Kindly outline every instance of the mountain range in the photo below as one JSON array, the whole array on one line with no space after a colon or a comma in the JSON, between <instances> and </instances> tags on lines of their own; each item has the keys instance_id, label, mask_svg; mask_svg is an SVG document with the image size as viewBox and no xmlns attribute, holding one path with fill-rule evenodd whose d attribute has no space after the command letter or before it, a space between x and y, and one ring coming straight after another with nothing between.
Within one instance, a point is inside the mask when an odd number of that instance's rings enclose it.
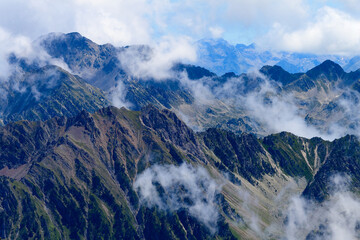
<instances>
[{"instance_id":1,"label":"mountain range","mask_svg":"<svg viewBox=\"0 0 360 240\"><path fill-rule=\"evenodd\" d=\"M298 121L301 129L309 124L317 135L331 139L347 133L356 134L359 118L354 111L358 103L358 71L347 73L336 62L326 61L304 73L289 73L279 66L265 66L258 72L251 72L244 74L227 73L221 76L201 67L179 63L168 69L169 75L168 79L140 78L129 73L126 63L118 56L129 50L135 58L151 59L151 52L147 46L132 46L117 48L109 44L99 45L77 33L69 34L52 34L42 37L38 40L49 56L63 61L68 69L61 71L88 84L81 93L81 97L70 94L71 96L61 96L64 100L69 98L68 106L76 106L70 112L66 106L58 106L58 103L46 103L46 96L50 95L49 99L59 98L59 96L51 97L62 89L54 86L43 87L29 84L36 75L37 66L49 67L48 63L28 64L20 64L21 70L2 85L1 89L5 94L0 103L0 119L4 123L14 120L26 119L31 120L45 120L56 115L74 116L83 109L92 112L111 103L118 107L125 106L134 110L139 110L148 104L173 110L190 126L196 131L212 127L218 127L235 132L250 132L262 136L285 130L307 137L311 137L316 135L288 127L284 129L275 124L255 109L282 109L289 113L290 120ZM13 106L16 101L12 101L15 95L17 99L29 99L28 104L21 107ZM44 72L43 77L35 79L46 82L48 77ZM14 64L29 62L19 59ZM279 122L289 120L280 118ZM51 114L42 114L46 110ZM341 129L339 133L333 129ZM25 114L31 114L24 119ZM51 76L52 80L58 78Z\"/></svg>"},{"instance_id":2,"label":"mountain range","mask_svg":"<svg viewBox=\"0 0 360 240\"><path fill-rule=\"evenodd\" d=\"M198 57L196 64L220 75L229 72L234 72L237 74L246 73L250 70L256 70L265 65L276 65L280 66L287 71L291 73L305 72L318 65L326 60L331 60L342 66L347 71L354 71L360 68L359 56L354 56L350 57L333 55L321 55L298 53L294 53L281 51L275 52L261 49L261 48L254 44L247 45L241 44L233 45L221 38L219 39L203 39L196 42Z\"/></svg>"},{"instance_id":3,"label":"mountain range","mask_svg":"<svg viewBox=\"0 0 360 240\"><path fill-rule=\"evenodd\" d=\"M219 75L203 67L180 63L170 66L167 79L134 76L129 71L124 53L130 53L146 62L151 60L152 49L147 46L115 47L109 44L99 45L77 33L61 34L54 33L42 37L36 41L52 59L56 59L64 63L56 66L47 61L23 59L13 55L8 60L16 70L0 85L0 92L4 93L0 99L0 184L0 237L9 239L335 239L340 229L351 238L359 238L360 143L356 135L360 119L356 111L359 101L359 71L347 72L337 63L327 60L303 73L292 73L277 65L260 67L259 71L239 74L232 72ZM246 49L255 47L237 46ZM223 62L222 66L232 66Z\"/></svg>"}]
</instances>

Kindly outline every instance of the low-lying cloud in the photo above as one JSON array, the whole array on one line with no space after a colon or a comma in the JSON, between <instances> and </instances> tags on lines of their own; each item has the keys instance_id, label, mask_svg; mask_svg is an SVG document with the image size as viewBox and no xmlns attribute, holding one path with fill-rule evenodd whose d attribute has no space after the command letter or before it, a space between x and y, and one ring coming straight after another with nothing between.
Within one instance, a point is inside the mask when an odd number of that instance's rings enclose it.
<instances>
[{"instance_id":1,"label":"low-lying cloud","mask_svg":"<svg viewBox=\"0 0 360 240\"><path fill-rule=\"evenodd\" d=\"M182 208L187 209L190 215L194 217L200 222L209 228L213 234L216 230L217 222L219 215L218 209L215 202L217 193L221 190L221 186L212 178L204 168L199 166L195 167L185 163L180 166L168 165L161 166L157 165L153 166L147 169L138 176L134 184L134 187L139 194L142 203L150 207L157 207L162 210L167 211L176 211Z\"/></svg>"},{"instance_id":2,"label":"low-lying cloud","mask_svg":"<svg viewBox=\"0 0 360 240\"><path fill-rule=\"evenodd\" d=\"M214 79L207 77L195 81L187 79L186 75L179 79L182 84L192 92L195 98L195 103L199 105L210 106L216 99L225 102L229 107L233 108L235 118L239 113L248 117L263 129L265 135L285 131L290 132L296 135L307 138L318 137L328 140L333 140L341 137L347 134L359 135L360 117L357 110L359 106L360 94L348 88L333 88L331 92L327 92L325 97L320 94L306 99L305 104L303 99L309 92L300 92L300 93L283 90L281 84L270 79L256 71L247 73L247 76L242 75L238 77L229 78L225 83L218 84L214 82ZM325 122L322 124L313 123L306 120L306 116L314 116L315 120L318 117ZM314 103L319 102L323 102L320 107L314 108ZM337 107L331 111L332 105ZM322 109L322 113L316 112ZM188 120L192 116L187 116Z\"/></svg>"},{"instance_id":3,"label":"low-lying cloud","mask_svg":"<svg viewBox=\"0 0 360 240\"><path fill-rule=\"evenodd\" d=\"M286 239L292 240L299 239L305 239L307 236L311 239L323 240L328 239L334 240L351 239L358 239L360 236L360 198L348 190L349 178L338 176L334 176L330 182L331 185L334 186L329 199L322 203L318 203L312 202L301 197L294 197L291 201L287 214L287 219L285 227L285 233Z\"/></svg>"},{"instance_id":4,"label":"low-lying cloud","mask_svg":"<svg viewBox=\"0 0 360 240\"><path fill-rule=\"evenodd\" d=\"M184 37L172 37L168 36L163 38L156 44L149 46L133 46L126 48L119 54L119 58L122 67L130 76L141 79L165 80L174 77L173 73L171 70L174 64L182 62L192 62L196 61L196 49L191 43L191 39Z\"/></svg>"},{"instance_id":5,"label":"low-lying cloud","mask_svg":"<svg viewBox=\"0 0 360 240\"><path fill-rule=\"evenodd\" d=\"M108 96L110 100L114 106L119 108L123 107L130 108L132 107L132 103L126 100L126 96L127 88L123 82L122 81L118 81L116 86L112 87L109 91L109 95Z\"/></svg>"},{"instance_id":6,"label":"low-lying cloud","mask_svg":"<svg viewBox=\"0 0 360 240\"><path fill-rule=\"evenodd\" d=\"M16 35L12 34L4 29L0 27L0 82L7 81L10 75L16 72L23 71L19 67L19 63L13 59L13 61L9 58L14 57L18 60L24 61L27 65L36 64L39 68L47 65L55 65L60 67L66 70L69 70L68 66L60 59L52 58L41 46L39 41L33 41L27 37L20 35Z\"/></svg>"},{"instance_id":7,"label":"low-lying cloud","mask_svg":"<svg viewBox=\"0 0 360 240\"><path fill-rule=\"evenodd\" d=\"M8 77L14 69L14 67L10 65L9 60L10 54L14 54L17 56L22 57L33 58L35 54L33 47L30 40L26 37L19 35L13 35L0 27L0 77L2 81L7 80Z\"/></svg>"}]
</instances>

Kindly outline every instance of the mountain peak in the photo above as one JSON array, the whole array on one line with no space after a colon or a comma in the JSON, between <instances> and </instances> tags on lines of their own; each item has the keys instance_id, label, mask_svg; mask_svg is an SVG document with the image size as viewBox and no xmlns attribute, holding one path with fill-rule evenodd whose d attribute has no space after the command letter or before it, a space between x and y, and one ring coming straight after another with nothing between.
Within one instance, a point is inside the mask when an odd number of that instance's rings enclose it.
<instances>
[{"instance_id":1,"label":"mountain peak","mask_svg":"<svg viewBox=\"0 0 360 240\"><path fill-rule=\"evenodd\" d=\"M70 32L72 33L68 33L64 35L72 38L78 38L76 39L81 38L86 38L84 37L79 33L77 32Z\"/></svg>"},{"instance_id":2,"label":"mountain peak","mask_svg":"<svg viewBox=\"0 0 360 240\"><path fill-rule=\"evenodd\" d=\"M345 73L341 66L338 64L330 60L327 60L310 70L306 73L309 77L314 78L320 78L321 76L325 76L328 80L333 81L335 81L342 77Z\"/></svg>"},{"instance_id":3,"label":"mountain peak","mask_svg":"<svg viewBox=\"0 0 360 240\"><path fill-rule=\"evenodd\" d=\"M227 78L225 79L229 78L233 78L238 76L233 72L229 72L227 73L226 73L221 76L223 78Z\"/></svg>"},{"instance_id":4,"label":"mountain peak","mask_svg":"<svg viewBox=\"0 0 360 240\"><path fill-rule=\"evenodd\" d=\"M293 75L286 71L281 67L277 65L272 66L266 65L260 69L260 72L266 76L278 82L280 82L284 85L286 85L293 81L295 78Z\"/></svg>"},{"instance_id":5,"label":"mountain peak","mask_svg":"<svg viewBox=\"0 0 360 240\"><path fill-rule=\"evenodd\" d=\"M66 50L70 48L74 48L78 49L85 50L89 48L96 48L98 44L96 44L89 39L81 35L80 33L76 32L66 33L68 34L60 33L51 33L47 35L40 38L41 43L49 52L49 50L53 50L54 47L58 50L62 50L60 49Z\"/></svg>"},{"instance_id":6,"label":"mountain peak","mask_svg":"<svg viewBox=\"0 0 360 240\"><path fill-rule=\"evenodd\" d=\"M174 66L173 66L172 70L179 72L181 72L186 71L186 72L188 75L189 79L193 80L197 80L202 78L205 77L211 77L215 76L215 74L204 68L198 66L187 64L186 64L179 63Z\"/></svg>"}]
</instances>

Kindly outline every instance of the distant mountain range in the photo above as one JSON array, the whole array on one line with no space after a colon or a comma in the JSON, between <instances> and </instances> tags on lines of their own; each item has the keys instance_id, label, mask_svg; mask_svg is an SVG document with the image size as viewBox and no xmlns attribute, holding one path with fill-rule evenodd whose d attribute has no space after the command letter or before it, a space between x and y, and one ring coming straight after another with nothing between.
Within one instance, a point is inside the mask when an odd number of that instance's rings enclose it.
<instances>
[{"instance_id":1,"label":"distant mountain range","mask_svg":"<svg viewBox=\"0 0 360 240\"><path fill-rule=\"evenodd\" d=\"M360 56L351 57L331 55L319 55L298 53L282 52L274 52L260 49L254 44L249 45L239 44L233 45L222 39L203 39L196 42L196 44L198 51L198 61L194 64L204 67L217 74L221 75L229 72L233 72L237 74L246 73L250 70L260 69L263 65L276 65L280 66L285 70L291 73L305 72L318 65L326 60L331 60L337 63L343 67L345 71L354 71L360 68Z\"/></svg>"}]
</instances>

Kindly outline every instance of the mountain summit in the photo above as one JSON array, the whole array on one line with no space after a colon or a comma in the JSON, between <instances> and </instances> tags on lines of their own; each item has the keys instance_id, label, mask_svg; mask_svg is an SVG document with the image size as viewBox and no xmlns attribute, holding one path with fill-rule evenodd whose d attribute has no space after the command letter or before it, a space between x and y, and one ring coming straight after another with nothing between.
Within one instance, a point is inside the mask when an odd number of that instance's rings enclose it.
<instances>
[{"instance_id":1,"label":"mountain summit","mask_svg":"<svg viewBox=\"0 0 360 240\"><path fill-rule=\"evenodd\" d=\"M330 81L335 81L340 79L344 76L345 72L344 71L339 64L336 63L330 60L327 60L307 72L306 73L308 76L314 79L324 77Z\"/></svg>"}]
</instances>

